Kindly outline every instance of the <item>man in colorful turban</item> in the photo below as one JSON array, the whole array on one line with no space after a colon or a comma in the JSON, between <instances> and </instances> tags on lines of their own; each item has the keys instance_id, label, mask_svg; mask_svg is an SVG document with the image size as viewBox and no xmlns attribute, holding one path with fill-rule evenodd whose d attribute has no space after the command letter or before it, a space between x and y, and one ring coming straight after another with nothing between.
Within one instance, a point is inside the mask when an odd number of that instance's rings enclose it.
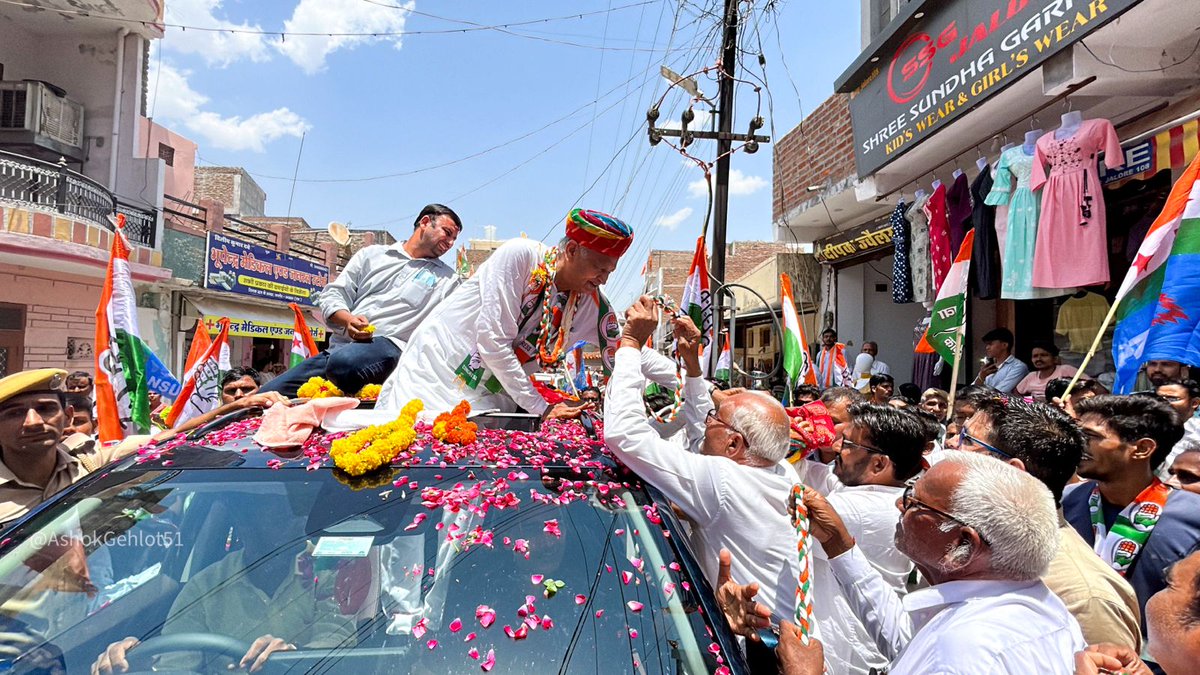
<instances>
[{"instance_id":1,"label":"man in colorful turban","mask_svg":"<svg viewBox=\"0 0 1200 675\"><path fill-rule=\"evenodd\" d=\"M500 246L476 273L439 306L414 333L397 366L384 385L375 411L348 411L339 415L338 426L384 419L412 398L422 399L428 412L448 411L465 399L475 412L520 410L545 415L565 413L547 401L531 379L535 373L560 371L567 351L580 340L600 347L605 370L610 370L621 331L616 317L600 289L634 239L632 229L618 218L595 211L575 208L566 218L565 236L554 249L528 238L513 239Z\"/></svg>"}]
</instances>

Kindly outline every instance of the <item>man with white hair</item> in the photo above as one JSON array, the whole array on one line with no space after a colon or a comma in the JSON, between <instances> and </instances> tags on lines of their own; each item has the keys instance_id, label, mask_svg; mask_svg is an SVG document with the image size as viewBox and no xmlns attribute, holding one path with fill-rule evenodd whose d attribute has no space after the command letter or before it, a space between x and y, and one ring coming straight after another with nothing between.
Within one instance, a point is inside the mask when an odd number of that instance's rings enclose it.
<instances>
[{"instance_id":1,"label":"man with white hair","mask_svg":"<svg viewBox=\"0 0 1200 675\"><path fill-rule=\"evenodd\" d=\"M891 675L934 673L1028 673L1069 675L1074 672L1074 654L1085 646L1079 626L1063 604L1039 579L1055 556L1059 543L1058 520L1053 498L1045 486L1035 478L994 458L960 451L947 451L943 459L907 488L897 505L902 515L895 534L896 547L911 558L931 586L908 594L903 600L866 559L832 507L815 490L804 491L814 535L821 542L837 578L860 619L872 631L881 650L892 657Z\"/></svg>"},{"instance_id":2,"label":"man with white hair","mask_svg":"<svg viewBox=\"0 0 1200 675\"><path fill-rule=\"evenodd\" d=\"M666 495L692 522L691 541L710 584L718 585L718 554L723 547L733 552L733 578L760 582L760 600L778 617L792 616L799 571L796 550L796 537L786 507L795 475L783 459L789 447L789 422L785 411L777 401L756 392L739 393L723 400L718 408L708 407L703 442L698 455L660 437L648 420L642 400L641 348L658 324L658 311L652 299L644 295L629 308L610 383L605 409L605 435L607 444L620 460ZM695 398L708 388L698 369L699 340L681 340L678 346L686 352L689 373L684 385L684 398Z\"/></svg>"}]
</instances>

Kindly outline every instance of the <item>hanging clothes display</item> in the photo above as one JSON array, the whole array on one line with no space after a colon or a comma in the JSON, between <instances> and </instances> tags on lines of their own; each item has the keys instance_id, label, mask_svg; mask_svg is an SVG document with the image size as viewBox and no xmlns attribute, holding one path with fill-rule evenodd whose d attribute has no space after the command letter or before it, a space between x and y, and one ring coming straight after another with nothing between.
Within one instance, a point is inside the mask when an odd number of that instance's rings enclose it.
<instances>
[{"instance_id":1,"label":"hanging clothes display","mask_svg":"<svg viewBox=\"0 0 1200 675\"><path fill-rule=\"evenodd\" d=\"M1041 209L1033 268L1033 284L1040 288L1055 288L1101 284L1109 281L1108 250L1104 200L1098 172L1097 155L1103 149L1107 168L1114 169L1123 165L1124 157L1114 126L1106 119L1083 120L1073 134L1058 138L1058 132L1049 132L1038 139L1031 183L1032 190L1042 189Z\"/></svg>"},{"instance_id":2,"label":"hanging clothes display","mask_svg":"<svg viewBox=\"0 0 1200 675\"><path fill-rule=\"evenodd\" d=\"M993 180L990 167L985 167L971 184L971 191L973 206L971 214L971 224L975 232L971 266L970 270L974 292L978 298L987 300L995 298L997 294L999 274L999 251L995 228L995 208L985 202L992 188Z\"/></svg>"},{"instance_id":3,"label":"hanging clothes display","mask_svg":"<svg viewBox=\"0 0 1200 675\"><path fill-rule=\"evenodd\" d=\"M972 215L972 208L970 184L965 174L960 169L946 195L947 212L951 257L955 256L960 248L966 232L970 227L969 221Z\"/></svg>"},{"instance_id":4,"label":"hanging clothes display","mask_svg":"<svg viewBox=\"0 0 1200 675\"><path fill-rule=\"evenodd\" d=\"M909 263L910 233L909 224L905 217L908 204L901 198L892 213L889 223L892 227L894 251L893 256L893 302L900 304L913 302L913 289Z\"/></svg>"},{"instance_id":5,"label":"hanging clothes display","mask_svg":"<svg viewBox=\"0 0 1200 675\"><path fill-rule=\"evenodd\" d=\"M929 222L930 248L932 271L932 288L935 296L950 268L953 255L950 242L947 216L946 185L939 183L923 209Z\"/></svg>"},{"instance_id":6,"label":"hanging clothes display","mask_svg":"<svg viewBox=\"0 0 1200 675\"><path fill-rule=\"evenodd\" d=\"M911 274L913 301L921 303L933 302L935 298L932 292L932 272L928 218L923 210L930 197L919 189L913 203L907 209L905 217L910 224L910 239L909 266Z\"/></svg>"},{"instance_id":7,"label":"hanging clothes display","mask_svg":"<svg viewBox=\"0 0 1200 675\"><path fill-rule=\"evenodd\" d=\"M1086 292L1066 300L1059 309L1055 332L1068 338L1070 343L1069 350L1082 354L1088 352L1095 335L1108 313L1110 306L1105 297L1091 292Z\"/></svg>"},{"instance_id":8,"label":"hanging clothes display","mask_svg":"<svg viewBox=\"0 0 1200 675\"><path fill-rule=\"evenodd\" d=\"M1039 195L1031 188L1031 181L1034 157L1026 153L1022 146L1017 146L1003 152L997 165L993 186L985 200L986 204L995 206L1008 205L1006 239L1002 255L1001 298L1013 300L1036 299L1054 297L1068 293L1063 289L1047 289L1033 288L1033 264L1038 228L1040 205Z\"/></svg>"}]
</instances>

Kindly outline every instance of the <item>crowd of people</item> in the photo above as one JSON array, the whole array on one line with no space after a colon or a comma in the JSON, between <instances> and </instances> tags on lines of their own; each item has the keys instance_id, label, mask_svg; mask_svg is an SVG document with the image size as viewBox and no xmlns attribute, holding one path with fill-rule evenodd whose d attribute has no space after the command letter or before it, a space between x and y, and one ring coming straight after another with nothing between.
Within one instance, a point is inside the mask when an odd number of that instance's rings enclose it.
<instances>
[{"instance_id":1,"label":"crowd of people","mask_svg":"<svg viewBox=\"0 0 1200 675\"><path fill-rule=\"evenodd\" d=\"M602 417L606 445L616 457L666 496L686 522L690 542L733 630L744 635L751 668L779 668L786 673L1183 673L1200 659L1200 389L1184 364L1149 362L1149 390L1113 396L1094 380L1081 380L1066 393L1072 370L1058 364L1052 343L1033 347L1033 371L1012 355L1013 334L1002 327L983 336L988 361L973 382L955 392L899 385L871 341L851 366L834 330L824 331L813 363L817 384L797 386L784 403L765 392L723 387L705 377L702 334L686 315L663 315L670 303L641 296L619 320L600 289L633 239L632 229L614 217L577 208L567 217L565 237L553 248L524 238L504 243L470 280L460 281L439 259L454 243L462 224L450 208L426 206L405 243L362 249L319 300L325 321L337 335L330 348L264 384L253 369L233 368L220 377L220 406L156 437L165 438L237 409L285 404L310 377L326 377L347 392L372 382L383 387L374 409L339 412L326 428L352 428L393 419L404 402L419 397L430 411L445 411L466 399L475 413L523 411L551 418ZM155 437L133 437L112 446L95 442L91 375L44 368L0 379L0 523L9 523L79 478ZM561 367L568 346L581 340L600 346L607 386L550 393L530 375ZM814 542L811 594L814 624L801 631L794 622L799 568L796 511L806 512ZM645 345L662 320L670 320L678 363ZM677 393L656 399L646 393L650 383ZM160 421L166 403L153 402Z\"/></svg>"}]
</instances>

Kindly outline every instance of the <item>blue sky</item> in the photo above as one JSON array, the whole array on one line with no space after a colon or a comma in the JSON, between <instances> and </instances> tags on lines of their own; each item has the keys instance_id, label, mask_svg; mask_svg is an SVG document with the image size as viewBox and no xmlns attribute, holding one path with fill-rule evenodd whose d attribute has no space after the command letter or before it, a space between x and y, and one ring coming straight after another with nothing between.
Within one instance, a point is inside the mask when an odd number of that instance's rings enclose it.
<instances>
[{"instance_id":1,"label":"blue sky","mask_svg":"<svg viewBox=\"0 0 1200 675\"><path fill-rule=\"evenodd\" d=\"M658 75L660 64L686 74L714 65L718 56L717 18L700 10L720 6L719 0L613 0L490 2L363 0L167 0L167 23L264 31L364 33L424 32L390 37L286 37L170 29L151 54L149 110L157 121L199 143L200 164L245 166L268 193L267 213L286 215L303 134L303 149L290 212L319 228L336 219L357 228L386 228L403 239L420 207L433 200L450 204L466 222L462 241L482 236L484 225L496 225L499 237L558 238L565 213L574 205L610 212L633 224L637 240L607 288L618 307L627 304L638 287L637 275L650 248L691 249L702 225L708 198L701 171L664 143L651 149L645 136L645 111L665 93L660 123L680 116L688 97ZM858 52L858 2L781 1L768 13L756 2L740 44L748 53L740 64L735 129L743 132L757 109L767 121L764 132L782 136L832 92L832 82ZM771 147L754 155L734 154L730 224L730 240L771 238ZM573 12L586 16L490 30L456 30L560 17ZM701 159L712 159L715 144L700 142L689 149ZM752 82L765 76L756 54L766 56L765 87L756 95ZM716 81L701 74L701 90L715 99Z\"/></svg>"}]
</instances>

